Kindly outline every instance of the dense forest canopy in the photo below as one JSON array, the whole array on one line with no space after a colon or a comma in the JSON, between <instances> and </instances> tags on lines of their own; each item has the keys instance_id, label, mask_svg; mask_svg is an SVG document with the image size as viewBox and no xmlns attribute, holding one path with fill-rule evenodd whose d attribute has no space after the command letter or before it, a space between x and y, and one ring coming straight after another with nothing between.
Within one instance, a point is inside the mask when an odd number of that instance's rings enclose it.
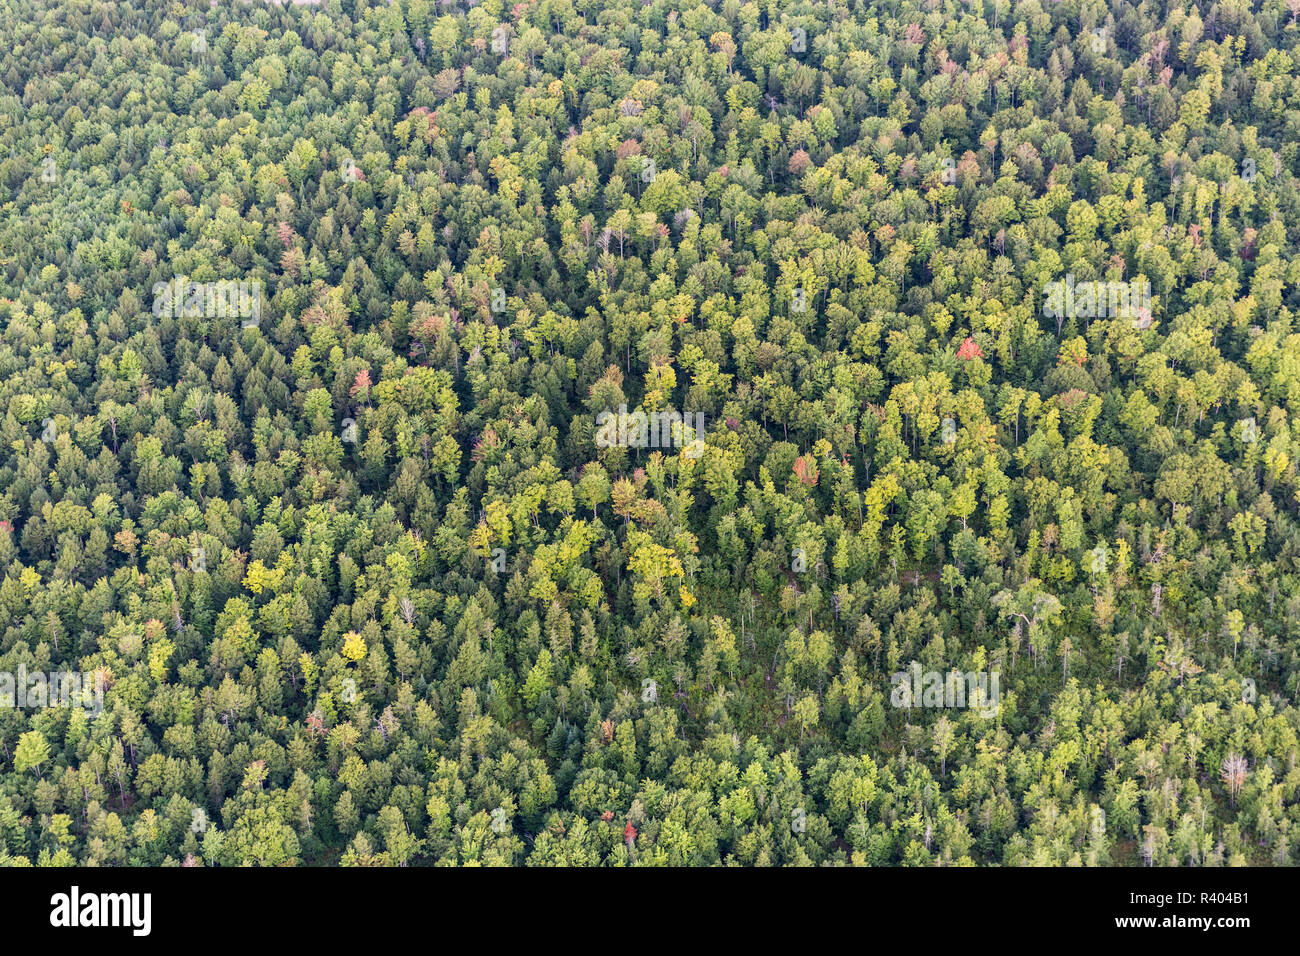
<instances>
[{"instance_id":1,"label":"dense forest canopy","mask_svg":"<svg viewBox=\"0 0 1300 956\"><path fill-rule=\"evenodd\" d=\"M631 0L230 2L0 0L0 672L0 863L16 865L1293 864L1300 860L1300 709L1300 421L1300 295L1300 0L921 0Z\"/></svg>"}]
</instances>

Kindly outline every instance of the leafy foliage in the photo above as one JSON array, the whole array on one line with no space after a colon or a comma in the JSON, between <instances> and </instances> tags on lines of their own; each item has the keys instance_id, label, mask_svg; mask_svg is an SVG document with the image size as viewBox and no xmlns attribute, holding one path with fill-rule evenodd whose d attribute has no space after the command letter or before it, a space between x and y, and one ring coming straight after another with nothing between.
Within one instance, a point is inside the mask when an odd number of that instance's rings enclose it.
<instances>
[{"instance_id":1,"label":"leafy foliage","mask_svg":"<svg viewBox=\"0 0 1300 956\"><path fill-rule=\"evenodd\" d=\"M1295 864L1300 615L1298 272L1300 91L1295 5L1194 2L586 0L247 3L0 0L0 617L0 670L98 672L106 689L100 716L75 707L0 708L0 862L15 864ZM1002 676L994 711L892 707L889 677L910 665ZM596 443L597 414L618 409L703 413L702 452ZM155 310L154 288L175 281L261 283L260 317ZM1151 307L1138 315L1045 313L1049 283L1150 283Z\"/></svg>"}]
</instances>

